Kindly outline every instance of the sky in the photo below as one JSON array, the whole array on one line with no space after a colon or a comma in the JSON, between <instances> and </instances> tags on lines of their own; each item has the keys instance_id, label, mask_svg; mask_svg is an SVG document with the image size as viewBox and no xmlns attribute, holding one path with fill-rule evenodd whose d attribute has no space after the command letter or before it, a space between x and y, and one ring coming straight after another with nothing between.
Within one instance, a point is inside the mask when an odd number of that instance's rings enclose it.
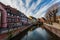
<instances>
[{"instance_id":1,"label":"sky","mask_svg":"<svg viewBox=\"0 0 60 40\"><path fill-rule=\"evenodd\" d=\"M5 3L3 4L10 5L12 7L17 9L23 13L27 16L33 16L37 18L44 17L44 15L45 15L48 8L57 3L60 2L60 0L0 0L0 2Z\"/></svg>"}]
</instances>

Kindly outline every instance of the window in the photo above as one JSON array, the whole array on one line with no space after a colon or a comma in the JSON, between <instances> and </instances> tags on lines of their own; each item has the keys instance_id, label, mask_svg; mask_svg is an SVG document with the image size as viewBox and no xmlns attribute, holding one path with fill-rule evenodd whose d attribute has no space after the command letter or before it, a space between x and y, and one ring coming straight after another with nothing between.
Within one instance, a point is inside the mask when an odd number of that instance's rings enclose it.
<instances>
[{"instance_id":1,"label":"window","mask_svg":"<svg viewBox=\"0 0 60 40\"><path fill-rule=\"evenodd\" d=\"M8 18L8 22L11 22L11 18Z\"/></svg>"},{"instance_id":2,"label":"window","mask_svg":"<svg viewBox=\"0 0 60 40\"><path fill-rule=\"evenodd\" d=\"M10 15L13 16L13 15L14 14Z\"/></svg>"},{"instance_id":3,"label":"window","mask_svg":"<svg viewBox=\"0 0 60 40\"><path fill-rule=\"evenodd\" d=\"M18 15L17 17L19 17Z\"/></svg>"},{"instance_id":4,"label":"window","mask_svg":"<svg viewBox=\"0 0 60 40\"><path fill-rule=\"evenodd\" d=\"M8 16L10 16L10 13L8 13Z\"/></svg>"},{"instance_id":5,"label":"window","mask_svg":"<svg viewBox=\"0 0 60 40\"><path fill-rule=\"evenodd\" d=\"M14 18L11 18L11 22L14 22L15 21Z\"/></svg>"}]
</instances>

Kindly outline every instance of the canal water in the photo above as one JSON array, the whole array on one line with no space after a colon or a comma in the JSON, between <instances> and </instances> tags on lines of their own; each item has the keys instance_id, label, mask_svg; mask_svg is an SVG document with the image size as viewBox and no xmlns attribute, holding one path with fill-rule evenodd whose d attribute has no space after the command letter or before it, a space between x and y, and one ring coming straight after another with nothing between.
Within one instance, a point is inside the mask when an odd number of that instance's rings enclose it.
<instances>
[{"instance_id":1,"label":"canal water","mask_svg":"<svg viewBox=\"0 0 60 40\"><path fill-rule=\"evenodd\" d=\"M36 29L32 31L28 31L27 34L20 40L60 40L54 37L52 36L54 35L50 35L46 30L41 28L41 27L37 28Z\"/></svg>"}]
</instances>

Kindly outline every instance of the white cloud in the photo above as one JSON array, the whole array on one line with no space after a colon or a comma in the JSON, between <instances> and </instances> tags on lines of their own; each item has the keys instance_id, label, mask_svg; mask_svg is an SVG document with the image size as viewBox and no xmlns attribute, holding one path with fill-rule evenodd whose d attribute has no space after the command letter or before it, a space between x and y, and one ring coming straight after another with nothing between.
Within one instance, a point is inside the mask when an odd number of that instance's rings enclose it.
<instances>
[{"instance_id":1,"label":"white cloud","mask_svg":"<svg viewBox=\"0 0 60 40\"><path fill-rule=\"evenodd\" d=\"M39 10L36 14L35 16L37 18L41 17L41 15L44 16L43 14L44 11L46 11L48 8L55 4L55 3L59 2L60 0L57 0L54 2L53 3L51 2L50 4L48 4ZM53 0L52 0L53 1ZM52 3L52 4L51 3Z\"/></svg>"},{"instance_id":2,"label":"white cloud","mask_svg":"<svg viewBox=\"0 0 60 40\"><path fill-rule=\"evenodd\" d=\"M33 3L31 7L27 10L26 14L27 14L31 15L31 11L32 11L35 5L35 3Z\"/></svg>"},{"instance_id":3,"label":"white cloud","mask_svg":"<svg viewBox=\"0 0 60 40\"><path fill-rule=\"evenodd\" d=\"M0 2L1 2L7 5L11 5L11 0L0 0Z\"/></svg>"},{"instance_id":4,"label":"white cloud","mask_svg":"<svg viewBox=\"0 0 60 40\"><path fill-rule=\"evenodd\" d=\"M15 8L19 9L16 4L18 3L16 1L18 0L11 0L11 6Z\"/></svg>"},{"instance_id":5,"label":"white cloud","mask_svg":"<svg viewBox=\"0 0 60 40\"><path fill-rule=\"evenodd\" d=\"M26 15L29 16L31 15L31 11L35 9L37 5L40 5L38 4L42 1L40 0L38 0L36 4L34 2L30 8L28 8L30 2L33 0L26 0L26 6L28 9L27 8L27 12L25 7L24 9L24 3L21 1L23 0L12 0L12 5L16 7L14 8L16 8L18 9ZM16 6L18 2L19 1L20 2L18 6ZM17 7L18 7L19 8L17 8Z\"/></svg>"},{"instance_id":6,"label":"white cloud","mask_svg":"<svg viewBox=\"0 0 60 40\"><path fill-rule=\"evenodd\" d=\"M38 4L42 1L40 0L38 0L36 4L34 2L31 7L27 9L29 10L26 11L26 15L29 16L33 14L31 12L35 9L37 5L40 5Z\"/></svg>"},{"instance_id":7,"label":"white cloud","mask_svg":"<svg viewBox=\"0 0 60 40\"><path fill-rule=\"evenodd\" d=\"M42 0L37 0L37 3L34 5L33 10L38 6L36 5L39 5L41 1Z\"/></svg>"},{"instance_id":8,"label":"white cloud","mask_svg":"<svg viewBox=\"0 0 60 40\"><path fill-rule=\"evenodd\" d=\"M7 5L11 5L12 7L16 8L25 14L25 15L30 16L31 15L35 17L37 18L42 16L40 15L45 16L43 15L44 11L45 11L54 4L60 1L60 0L51 0L54 1L54 2L49 3L42 8L37 11L37 10L34 12L38 11L37 12L35 15L32 15L33 14L32 11L36 9L35 8L38 6L36 5L39 5L42 0L37 0L37 3L33 3L29 9L28 7L29 7L29 3L33 0L26 0L26 5L22 2L22 0L0 0L0 2L1 2ZM25 9L24 5L27 6L26 7ZM28 8L27 11L26 8L27 8Z\"/></svg>"},{"instance_id":9,"label":"white cloud","mask_svg":"<svg viewBox=\"0 0 60 40\"><path fill-rule=\"evenodd\" d=\"M28 9L29 4L32 0L26 0L26 6Z\"/></svg>"}]
</instances>

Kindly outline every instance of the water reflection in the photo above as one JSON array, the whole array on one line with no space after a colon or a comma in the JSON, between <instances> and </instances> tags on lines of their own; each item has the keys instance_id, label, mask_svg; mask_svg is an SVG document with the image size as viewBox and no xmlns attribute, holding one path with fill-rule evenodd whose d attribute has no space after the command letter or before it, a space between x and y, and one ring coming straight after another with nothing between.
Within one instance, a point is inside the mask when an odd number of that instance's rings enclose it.
<instances>
[{"instance_id":1,"label":"water reflection","mask_svg":"<svg viewBox=\"0 0 60 40\"><path fill-rule=\"evenodd\" d=\"M48 40L49 35L47 34L49 33L45 32L47 31L41 28L38 28L32 31L28 31L28 34L24 36L21 40Z\"/></svg>"}]
</instances>

